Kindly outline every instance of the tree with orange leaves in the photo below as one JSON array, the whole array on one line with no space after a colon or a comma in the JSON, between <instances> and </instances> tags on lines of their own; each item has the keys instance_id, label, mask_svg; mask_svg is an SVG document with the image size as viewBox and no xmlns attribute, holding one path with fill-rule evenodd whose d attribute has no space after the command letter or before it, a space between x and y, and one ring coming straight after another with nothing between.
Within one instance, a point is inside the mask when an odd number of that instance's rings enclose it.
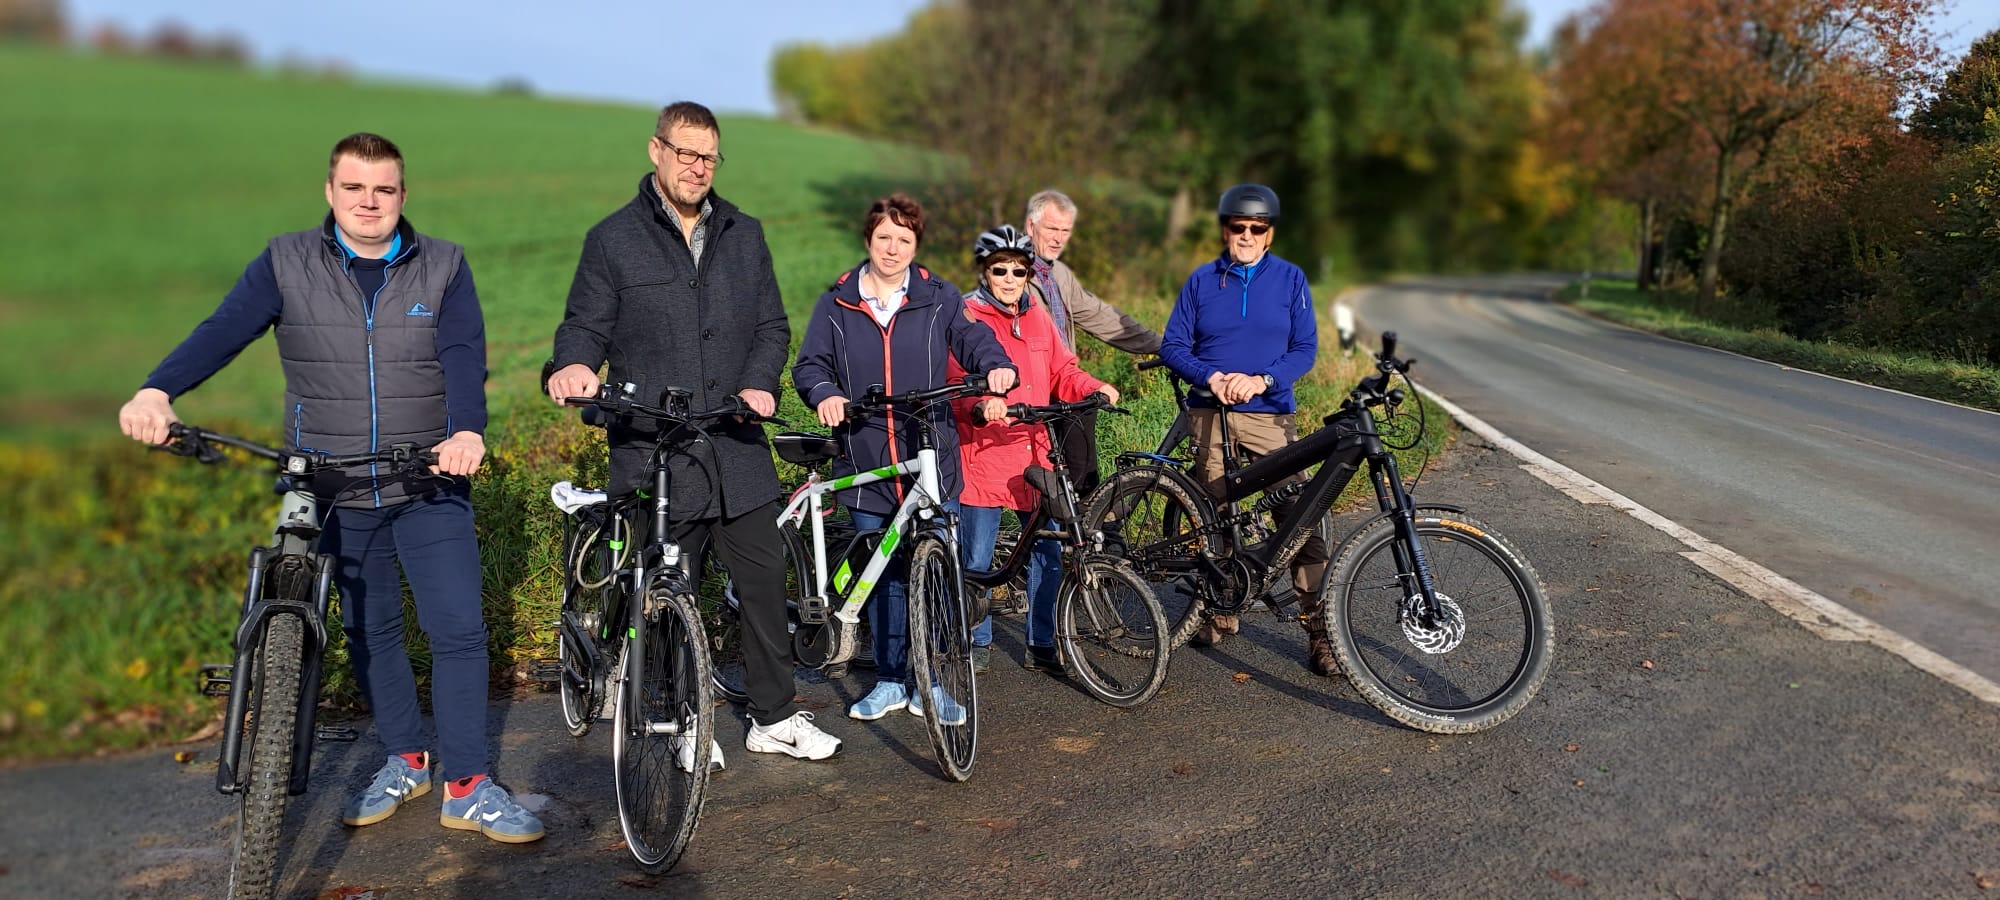
<instances>
[{"instance_id":1,"label":"tree with orange leaves","mask_svg":"<svg viewBox=\"0 0 2000 900\"><path fill-rule=\"evenodd\" d=\"M1708 225L1696 302L1706 309L1716 295L1719 264L1735 207L1760 180L1793 177L1822 155L1856 143L1921 86L1939 55L1928 26L1939 0L1601 0L1585 14L1569 56L1575 65L1558 75L1562 96L1596 119L1570 122L1605 147L1605 157L1639 165L1679 157L1703 175L1702 201Z\"/></svg>"}]
</instances>

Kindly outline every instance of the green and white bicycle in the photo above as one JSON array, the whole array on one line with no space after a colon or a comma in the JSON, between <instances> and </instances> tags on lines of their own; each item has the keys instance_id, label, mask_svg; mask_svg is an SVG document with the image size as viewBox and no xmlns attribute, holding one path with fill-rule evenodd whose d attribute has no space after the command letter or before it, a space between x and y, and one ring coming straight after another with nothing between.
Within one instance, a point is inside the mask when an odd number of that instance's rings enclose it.
<instances>
[{"instance_id":1,"label":"green and white bicycle","mask_svg":"<svg viewBox=\"0 0 2000 900\"><path fill-rule=\"evenodd\" d=\"M926 726L942 772L953 781L969 779L977 751L978 698L972 660L972 626L985 617L985 609L972 609L963 586L955 513L945 507L930 409L937 404L987 391L982 377L969 375L964 382L929 390L887 395L878 384L846 407L849 421L887 414L915 427L920 449L914 459L839 478L825 478L821 470L840 453L835 438L817 433L785 432L771 436L779 457L811 470L807 480L792 493L778 520L788 564L787 592L795 661L799 666L826 671L845 666L860 650L861 614L897 552L909 543L910 577L907 591L910 668L918 697L946 696L964 710L963 718L939 715L941 703L925 703ZM856 531L845 518L832 516L831 493L904 477L914 478L913 485L885 529ZM726 663L718 667L716 687L722 695L741 703L745 700L736 670ZM733 609L723 603L717 613L726 634ZM718 657L731 658L732 648L716 648Z\"/></svg>"}]
</instances>

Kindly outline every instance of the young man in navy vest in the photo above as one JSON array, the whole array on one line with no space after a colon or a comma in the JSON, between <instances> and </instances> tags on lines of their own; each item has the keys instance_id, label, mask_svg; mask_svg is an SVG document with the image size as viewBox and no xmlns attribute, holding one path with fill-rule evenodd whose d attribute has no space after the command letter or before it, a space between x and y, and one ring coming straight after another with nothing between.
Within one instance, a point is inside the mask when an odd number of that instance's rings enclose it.
<instances>
[{"instance_id":1,"label":"young man in navy vest","mask_svg":"<svg viewBox=\"0 0 2000 900\"><path fill-rule=\"evenodd\" d=\"M434 785L420 719L414 675L405 651L402 576L407 576L432 654L432 697L445 785L441 824L512 843L539 840L544 826L491 779L486 724L489 670L474 519L467 482L483 460L485 353L483 321L472 277L459 246L420 234L400 215L406 198L402 155L392 141L359 132L342 139L331 152L325 195L331 211L319 227L274 237L210 316L162 362L119 414L123 433L147 444L163 443L176 416L170 403L224 367L267 329L274 329L286 378L284 434L288 446L341 455L367 453L407 440L434 449L446 482L377 478L364 466L334 498L322 545L338 559L335 579L352 663L388 752L385 764L344 810L343 821L355 827L379 822Z\"/></svg>"}]
</instances>

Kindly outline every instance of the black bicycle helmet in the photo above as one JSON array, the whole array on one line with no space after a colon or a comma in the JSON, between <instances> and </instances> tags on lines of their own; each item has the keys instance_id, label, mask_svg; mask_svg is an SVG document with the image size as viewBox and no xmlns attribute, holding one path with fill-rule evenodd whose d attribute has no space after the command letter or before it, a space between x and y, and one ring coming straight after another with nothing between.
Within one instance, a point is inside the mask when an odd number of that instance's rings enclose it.
<instances>
[{"instance_id":1,"label":"black bicycle helmet","mask_svg":"<svg viewBox=\"0 0 2000 900\"><path fill-rule=\"evenodd\" d=\"M1008 251L1016 252L1033 259L1033 244L1027 236L1010 224L1002 224L980 234L976 239L973 251L975 265L984 264L989 257L996 253Z\"/></svg>"},{"instance_id":2,"label":"black bicycle helmet","mask_svg":"<svg viewBox=\"0 0 2000 900\"><path fill-rule=\"evenodd\" d=\"M1232 218L1260 218L1273 223L1279 219L1280 210L1278 197L1272 189L1262 184L1246 183L1233 186L1222 194L1217 210L1218 219L1225 222Z\"/></svg>"}]
</instances>

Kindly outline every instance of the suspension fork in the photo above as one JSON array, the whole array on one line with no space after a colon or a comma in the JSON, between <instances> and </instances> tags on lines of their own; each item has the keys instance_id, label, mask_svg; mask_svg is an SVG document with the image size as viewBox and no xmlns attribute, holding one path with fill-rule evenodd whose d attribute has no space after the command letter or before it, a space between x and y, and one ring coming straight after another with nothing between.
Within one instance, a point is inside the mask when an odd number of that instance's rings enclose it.
<instances>
[{"instance_id":1,"label":"suspension fork","mask_svg":"<svg viewBox=\"0 0 2000 900\"><path fill-rule=\"evenodd\" d=\"M1421 607L1417 612L1425 624L1429 625L1439 613L1440 607L1432 574L1415 522L1415 504L1403 486L1393 457L1385 451L1370 457L1370 476L1375 488L1378 505L1393 517L1398 537L1392 548L1404 597L1421 596Z\"/></svg>"}]
</instances>

